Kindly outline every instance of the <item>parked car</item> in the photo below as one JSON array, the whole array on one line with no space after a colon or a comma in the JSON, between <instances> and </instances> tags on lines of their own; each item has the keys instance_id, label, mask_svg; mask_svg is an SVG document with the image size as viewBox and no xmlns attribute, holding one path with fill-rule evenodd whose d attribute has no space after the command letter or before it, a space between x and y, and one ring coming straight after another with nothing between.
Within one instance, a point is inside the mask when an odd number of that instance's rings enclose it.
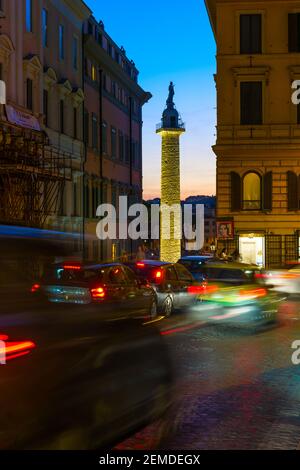
<instances>
[{"instance_id":1,"label":"parked car","mask_svg":"<svg viewBox=\"0 0 300 470\"><path fill-rule=\"evenodd\" d=\"M259 271L257 266L247 265L243 265L239 263L216 263L203 266L202 271L205 278L199 291L198 305L192 307L194 313L197 312L203 320L215 323L224 323L236 326L252 328L257 328L267 324L276 323L279 319L279 311L281 306L285 299L284 295L279 295L260 285L256 277Z\"/></svg>"},{"instance_id":2,"label":"parked car","mask_svg":"<svg viewBox=\"0 0 300 470\"><path fill-rule=\"evenodd\" d=\"M188 293L189 286L198 285L190 272L180 263L168 263L159 261L147 260L142 261L126 263L137 275L141 279L146 279L155 291L158 307L158 311L167 317L171 315L174 310L183 310L188 306L195 301L196 297Z\"/></svg>"},{"instance_id":3,"label":"parked car","mask_svg":"<svg viewBox=\"0 0 300 470\"><path fill-rule=\"evenodd\" d=\"M89 303L76 303L76 299L86 299L90 295L86 290L86 279L78 283L78 277L93 274L93 270L71 270L59 268L59 277L68 277L76 272L77 284L67 283L68 289L55 292L54 287L62 288L58 281L44 285L51 286L49 297L51 301L45 299L37 282L32 282L32 270L35 265L35 276L43 264L47 265L58 256L66 255L66 250L37 231L17 230L17 236L11 228L8 235L0 225L0 273L2 273L0 295L0 386L2 401L0 428L0 449L90 449L109 448L164 414L170 405L172 388L172 374L168 352L162 337L153 324L145 326L128 311L121 316L113 310L111 316L106 301L101 300L102 290L95 291L96 299ZM113 301L110 305L112 309L127 303Z\"/></svg>"},{"instance_id":4,"label":"parked car","mask_svg":"<svg viewBox=\"0 0 300 470\"><path fill-rule=\"evenodd\" d=\"M56 264L50 267L40 281L35 284L32 289L39 295L46 298L49 302L70 305L84 306L85 308L96 309L103 319L134 318L154 319L157 314L157 304L155 292L147 282L142 282L130 268L117 263L107 264L83 264L71 262L64 263Z\"/></svg>"}]
</instances>

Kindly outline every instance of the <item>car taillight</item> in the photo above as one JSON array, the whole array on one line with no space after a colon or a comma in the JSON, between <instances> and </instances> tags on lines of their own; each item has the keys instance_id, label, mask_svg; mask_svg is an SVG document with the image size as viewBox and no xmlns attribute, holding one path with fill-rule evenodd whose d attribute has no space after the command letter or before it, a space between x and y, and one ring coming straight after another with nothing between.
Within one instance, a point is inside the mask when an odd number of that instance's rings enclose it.
<instances>
[{"instance_id":1,"label":"car taillight","mask_svg":"<svg viewBox=\"0 0 300 470\"><path fill-rule=\"evenodd\" d=\"M204 284L200 285L193 285L188 287L188 293L195 295L205 295L213 293L217 291L218 291L218 286L214 285Z\"/></svg>"},{"instance_id":2,"label":"car taillight","mask_svg":"<svg viewBox=\"0 0 300 470\"><path fill-rule=\"evenodd\" d=\"M10 360L18 358L29 354L36 346L34 342L29 340L17 341L10 341L7 335L0 334L0 362L4 363Z\"/></svg>"},{"instance_id":3,"label":"car taillight","mask_svg":"<svg viewBox=\"0 0 300 470\"><path fill-rule=\"evenodd\" d=\"M256 289L243 289L239 291L240 295L242 298L253 299L266 296L267 294L267 293L266 289L262 288L258 288Z\"/></svg>"},{"instance_id":4,"label":"car taillight","mask_svg":"<svg viewBox=\"0 0 300 470\"><path fill-rule=\"evenodd\" d=\"M103 299L105 297L105 293L104 288L100 287L95 287L97 288L93 288L90 290L92 298L95 299Z\"/></svg>"},{"instance_id":5,"label":"car taillight","mask_svg":"<svg viewBox=\"0 0 300 470\"><path fill-rule=\"evenodd\" d=\"M31 287L31 292L33 293L37 292L40 288L41 287L40 284L37 283L35 284Z\"/></svg>"},{"instance_id":6,"label":"car taillight","mask_svg":"<svg viewBox=\"0 0 300 470\"><path fill-rule=\"evenodd\" d=\"M63 268L65 270L81 270L81 266L79 265L64 265Z\"/></svg>"},{"instance_id":7,"label":"car taillight","mask_svg":"<svg viewBox=\"0 0 300 470\"><path fill-rule=\"evenodd\" d=\"M156 283L160 283L162 280L163 276L162 269L161 271L160 269L155 271L153 276Z\"/></svg>"},{"instance_id":8,"label":"car taillight","mask_svg":"<svg viewBox=\"0 0 300 470\"><path fill-rule=\"evenodd\" d=\"M136 265L136 267L140 268L144 268L145 267L145 263L139 262L137 262Z\"/></svg>"}]
</instances>

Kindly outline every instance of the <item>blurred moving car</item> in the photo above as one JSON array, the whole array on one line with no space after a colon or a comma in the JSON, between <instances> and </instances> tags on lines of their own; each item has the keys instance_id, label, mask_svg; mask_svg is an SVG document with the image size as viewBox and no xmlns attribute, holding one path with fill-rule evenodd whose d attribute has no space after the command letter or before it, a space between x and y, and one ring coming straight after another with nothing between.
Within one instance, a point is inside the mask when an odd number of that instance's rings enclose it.
<instances>
[{"instance_id":1,"label":"blurred moving car","mask_svg":"<svg viewBox=\"0 0 300 470\"><path fill-rule=\"evenodd\" d=\"M65 262L49 267L42 279L31 288L37 295L45 296L47 300L53 303L58 303L96 308L103 319L113 319L131 317L141 317L145 319L154 319L157 315L157 303L154 291L150 285L137 277L131 269L118 263L104 264L84 264L72 262L71 263Z\"/></svg>"},{"instance_id":2,"label":"blurred moving car","mask_svg":"<svg viewBox=\"0 0 300 470\"><path fill-rule=\"evenodd\" d=\"M151 260L144 260L142 261L126 263L137 275L141 279L146 279L151 285L155 291L158 307L158 311L167 317L171 315L174 310L181 310L185 308L195 301L196 297L188 294L188 288L193 285L198 285L190 272L180 263L169 263Z\"/></svg>"},{"instance_id":3,"label":"blurred moving car","mask_svg":"<svg viewBox=\"0 0 300 470\"><path fill-rule=\"evenodd\" d=\"M81 304L58 302L46 302L37 295L37 291L31 293L33 265L35 277L39 271L38 266L42 264L48 265L68 250L34 230L30 234L25 230L17 236L6 234L0 225L0 272L7 274L1 278L0 301L0 387L2 399L0 430L0 449L82 449L111 447L168 411L172 387L172 375L168 352L160 334L153 325L143 326L140 319L103 316L99 313L100 308L89 308L89 304ZM71 239L70 251L74 245Z\"/></svg>"},{"instance_id":4,"label":"blurred moving car","mask_svg":"<svg viewBox=\"0 0 300 470\"><path fill-rule=\"evenodd\" d=\"M277 292L284 293L291 296L300 296L300 267L295 267L291 269L264 270L259 275L258 273L257 278L261 284Z\"/></svg>"},{"instance_id":5,"label":"blurred moving car","mask_svg":"<svg viewBox=\"0 0 300 470\"><path fill-rule=\"evenodd\" d=\"M256 275L259 271L257 266L247 265L243 265L239 263L234 263L220 264L216 263L203 267L203 272L205 276L202 286L198 291L198 305L192 307L192 311L199 314L203 320L218 323L228 324L241 327L254 328L258 328L265 325L277 322L280 306L286 297L261 286L256 279ZM193 286L190 290L195 293Z\"/></svg>"},{"instance_id":6,"label":"blurred moving car","mask_svg":"<svg viewBox=\"0 0 300 470\"><path fill-rule=\"evenodd\" d=\"M181 258L178 262L184 266L191 272L193 276L196 280L200 281L204 280L204 278L203 273L201 269L204 264L215 261L214 257L212 255L202 256L199 255L195 256L186 256Z\"/></svg>"},{"instance_id":7,"label":"blurred moving car","mask_svg":"<svg viewBox=\"0 0 300 470\"><path fill-rule=\"evenodd\" d=\"M199 280L205 280L222 282L227 284L236 285L246 284L250 282L256 282L256 276L261 272L260 268L256 265L251 265L242 263L234 262L221 261L217 261L203 262L197 267ZM189 269L193 269L192 267Z\"/></svg>"}]
</instances>

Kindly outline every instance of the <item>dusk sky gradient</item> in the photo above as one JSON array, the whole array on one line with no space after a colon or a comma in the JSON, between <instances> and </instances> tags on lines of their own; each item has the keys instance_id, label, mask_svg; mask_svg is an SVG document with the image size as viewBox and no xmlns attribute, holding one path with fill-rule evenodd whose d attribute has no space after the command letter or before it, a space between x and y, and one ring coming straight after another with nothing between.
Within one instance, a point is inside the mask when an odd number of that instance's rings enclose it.
<instances>
[{"instance_id":1,"label":"dusk sky gradient","mask_svg":"<svg viewBox=\"0 0 300 470\"><path fill-rule=\"evenodd\" d=\"M205 6L204 0L128 0L116 0L112 3L95 0L85 0L98 20L103 20L107 32L119 46L123 45L129 58L133 59L140 73L138 82L146 91L150 91L154 97L143 107L143 148L144 200L160 196L160 177L161 137L155 134L156 125L160 120L168 94L168 87L171 80L175 83L175 104L186 125L186 133L181 138L181 192L182 198L192 195L215 194L215 158L211 148L215 141L216 110L215 97L215 86L213 76L215 72L215 44Z\"/></svg>"}]
</instances>

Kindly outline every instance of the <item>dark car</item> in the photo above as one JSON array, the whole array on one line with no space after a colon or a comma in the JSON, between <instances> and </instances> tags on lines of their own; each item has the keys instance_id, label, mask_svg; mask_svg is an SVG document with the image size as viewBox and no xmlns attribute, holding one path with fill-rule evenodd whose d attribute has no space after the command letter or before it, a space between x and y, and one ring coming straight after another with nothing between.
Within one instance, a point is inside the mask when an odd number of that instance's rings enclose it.
<instances>
[{"instance_id":1,"label":"dark car","mask_svg":"<svg viewBox=\"0 0 300 470\"><path fill-rule=\"evenodd\" d=\"M146 279L152 286L156 294L158 309L158 311L166 316L170 316L173 310L181 310L188 306L195 301L196 296L190 293L189 292L189 288L197 283L189 271L182 265L178 263L168 263L160 261L144 260L141 261L126 263L137 275L141 279Z\"/></svg>"},{"instance_id":2,"label":"dark car","mask_svg":"<svg viewBox=\"0 0 300 470\"><path fill-rule=\"evenodd\" d=\"M117 263L107 264L84 264L69 262L65 262L50 267L40 281L35 284L32 289L38 295L45 296L49 302L59 304L82 306L86 308L95 308L99 313L103 319L112 319L134 317L134 318L155 319L157 312L157 305L155 293L151 286L147 283L140 280L130 268Z\"/></svg>"},{"instance_id":3,"label":"dark car","mask_svg":"<svg viewBox=\"0 0 300 470\"><path fill-rule=\"evenodd\" d=\"M107 314L101 315L101 308L106 303L85 304L45 301L36 281L32 287L32 272L34 277L58 255L63 256L55 244L44 238L41 243L39 230L28 234L25 230L15 236L13 229L7 235L0 225L0 271L1 275L0 304L0 386L2 401L0 427L0 449L70 449L109 448L140 429L166 412L170 403L172 377L168 352L159 332L152 324L144 326L141 321L128 313L122 317ZM84 298L82 287L78 285L79 298ZM71 289L62 292L72 296L75 292Z\"/></svg>"},{"instance_id":4,"label":"dark car","mask_svg":"<svg viewBox=\"0 0 300 470\"><path fill-rule=\"evenodd\" d=\"M204 278L202 269L203 265L207 264L207 263L215 261L214 257L209 255L203 256L198 255L196 256L186 256L181 258L178 262L187 268L192 274L195 279L201 282Z\"/></svg>"}]
</instances>

